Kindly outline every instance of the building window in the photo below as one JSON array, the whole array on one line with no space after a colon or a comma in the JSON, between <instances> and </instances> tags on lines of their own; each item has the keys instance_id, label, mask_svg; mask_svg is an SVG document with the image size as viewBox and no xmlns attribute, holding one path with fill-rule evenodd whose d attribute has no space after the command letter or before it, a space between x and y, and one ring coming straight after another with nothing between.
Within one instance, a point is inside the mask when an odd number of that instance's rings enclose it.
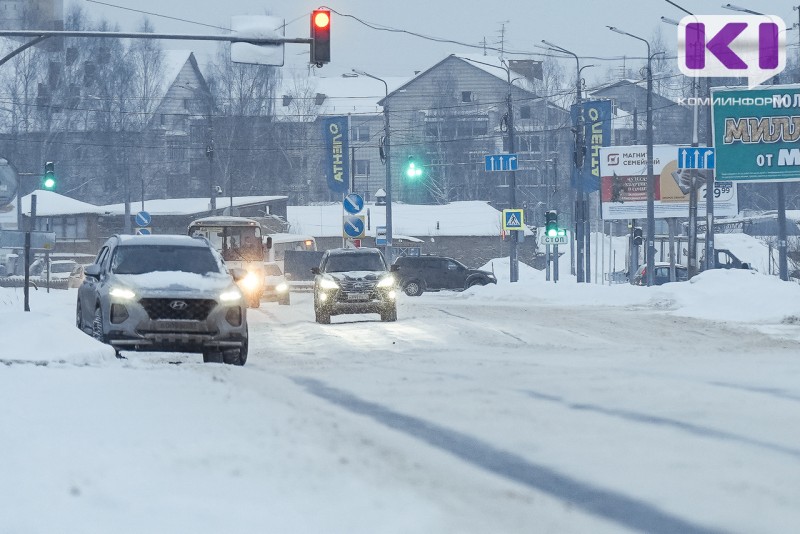
<instances>
[{"instance_id":1,"label":"building window","mask_svg":"<svg viewBox=\"0 0 800 534\"><path fill-rule=\"evenodd\" d=\"M365 142L370 139L370 135L369 126L363 125L353 127L353 141L358 141Z\"/></svg>"},{"instance_id":2,"label":"building window","mask_svg":"<svg viewBox=\"0 0 800 534\"><path fill-rule=\"evenodd\" d=\"M51 221L51 226L50 231L55 233L57 238L64 239L87 239L87 223L86 218L73 217L53 217Z\"/></svg>"},{"instance_id":3,"label":"building window","mask_svg":"<svg viewBox=\"0 0 800 534\"><path fill-rule=\"evenodd\" d=\"M540 145L540 137L536 135L519 135L518 138L519 150L523 152L538 152L541 150Z\"/></svg>"},{"instance_id":4,"label":"building window","mask_svg":"<svg viewBox=\"0 0 800 534\"><path fill-rule=\"evenodd\" d=\"M169 161L178 164L184 163L186 159L186 146L182 139L173 139L167 139L167 156Z\"/></svg>"},{"instance_id":5,"label":"building window","mask_svg":"<svg viewBox=\"0 0 800 534\"><path fill-rule=\"evenodd\" d=\"M191 106L191 102L189 98L184 98L183 101L184 109L189 110L190 110Z\"/></svg>"},{"instance_id":6,"label":"building window","mask_svg":"<svg viewBox=\"0 0 800 534\"><path fill-rule=\"evenodd\" d=\"M165 126L167 123L167 118L166 114L161 114L160 117L160 124L161 126Z\"/></svg>"},{"instance_id":7,"label":"building window","mask_svg":"<svg viewBox=\"0 0 800 534\"><path fill-rule=\"evenodd\" d=\"M370 160L354 160L354 175L360 177L369 176L370 172Z\"/></svg>"},{"instance_id":8,"label":"building window","mask_svg":"<svg viewBox=\"0 0 800 534\"><path fill-rule=\"evenodd\" d=\"M521 119L530 119L531 117L531 107L528 105L524 105L520 107L520 115Z\"/></svg>"},{"instance_id":9,"label":"building window","mask_svg":"<svg viewBox=\"0 0 800 534\"><path fill-rule=\"evenodd\" d=\"M474 101L474 95L472 91L462 91L462 95L461 99L462 103L469 103Z\"/></svg>"}]
</instances>

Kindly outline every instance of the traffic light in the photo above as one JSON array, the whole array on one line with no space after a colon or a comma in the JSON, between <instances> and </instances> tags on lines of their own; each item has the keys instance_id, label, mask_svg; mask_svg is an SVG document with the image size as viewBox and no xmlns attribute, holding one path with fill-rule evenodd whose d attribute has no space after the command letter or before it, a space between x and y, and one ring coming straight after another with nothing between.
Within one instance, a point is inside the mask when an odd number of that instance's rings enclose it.
<instances>
[{"instance_id":1,"label":"traffic light","mask_svg":"<svg viewBox=\"0 0 800 534\"><path fill-rule=\"evenodd\" d=\"M639 246L642 244L643 240L643 232L641 227L635 227L633 230L633 243L635 246Z\"/></svg>"},{"instance_id":2,"label":"traffic light","mask_svg":"<svg viewBox=\"0 0 800 534\"><path fill-rule=\"evenodd\" d=\"M555 237L559 235L558 219L557 211L553 210L548 210L546 213L545 233L547 237Z\"/></svg>"},{"instance_id":3,"label":"traffic light","mask_svg":"<svg viewBox=\"0 0 800 534\"><path fill-rule=\"evenodd\" d=\"M415 180L419 178L423 175L423 169L421 164L418 164L413 156L409 156L404 168L403 172L404 176L410 180Z\"/></svg>"},{"instance_id":4,"label":"traffic light","mask_svg":"<svg viewBox=\"0 0 800 534\"><path fill-rule=\"evenodd\" d=\"M330 10L322 9L312 10L311 19L311 41L310 53L311 63L319 67L330 62L330 38L331 14Z\"/></svg>"},{"instance_id":5,"label":"traffic light","mask_svg":"<svg viewBox=\"0 0 800 534\"><path fill-rule=\"evenodd\" d=\"M45 165L44 175L42 176L41 185L42 189L49 191L54 191L56 187L56 179L54 169L54 162L46 162Z\"/></svg>"}]
</instances>

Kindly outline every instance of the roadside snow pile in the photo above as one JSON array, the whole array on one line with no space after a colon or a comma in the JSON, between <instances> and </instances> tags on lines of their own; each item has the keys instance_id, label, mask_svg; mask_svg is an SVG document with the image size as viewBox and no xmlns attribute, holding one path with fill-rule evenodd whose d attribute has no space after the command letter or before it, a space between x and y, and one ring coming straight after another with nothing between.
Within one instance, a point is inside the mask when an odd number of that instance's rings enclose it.
<instances>
[{"instance_id":1,"label":"roadside snow pile","mask_svg":"<svg viewBox=\"0 0 800 534\"><path fill-rule=\"evenodd\" d=\"M577 284L572 276L563 277L556 283L545 281L545 274L520 262L519 281L513 284L509 282L509 258L492 259L483 269L490 270L493 265L498 281L498 285L477 286L464 291L460 296L471 301L501 301L505 303L524 306L539 302L560 306L607 306L624 307L635 306L677 315L705 319L769 324L792 323L800 321L800 285L794 282L785 282L776 277L748 270L736 269L707 271L695 277L688 283L673 283L651 287L633 286L629 284L600 285L596 284Z\"/></svg>"},{"instance_id":2,"label":"roadside snow pile","mask_svg":"<svg viewBox=\"0 0 800 534\"><path fill-rule=\"evenodd\" d=\"M41 290L30 290L30 312L24 312L23 288L0 288L0 328L3 334L3 342L0 346L0 363L6 364L21 363L47 364L52 363L63 363L79 365L89 365L115 360L114 350L110 346L101 344L75 327L73 315L64 315L64 309L74 309L75 290L55 290L48 294ZM52 306L56 302L63 305Z\"/></svg>"},{"instance_id":3,"label":"roadside snow pile","mask_svg":"<svg viewBox=\"0 0 800 534\"><path fill-rule=\"evenodd\" d=\"M685 316L709 319L743 322L778 323L800 317L800 285L794 282L785 282L776 277L748 270L731 269L709 271L699 274L688 283L677 283L659 287L668 289L678 308L674 313Z\"/></svg>"}]
</instances>

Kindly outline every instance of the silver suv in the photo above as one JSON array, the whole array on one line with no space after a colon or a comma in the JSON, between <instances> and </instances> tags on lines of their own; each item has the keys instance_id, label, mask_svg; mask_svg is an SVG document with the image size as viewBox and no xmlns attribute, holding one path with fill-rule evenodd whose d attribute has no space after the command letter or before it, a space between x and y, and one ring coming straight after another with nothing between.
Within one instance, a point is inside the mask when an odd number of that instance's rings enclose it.
<instances>
[{"instance_id":1,"label":"silver suv","mask_svg":"<svg viewBox=\"0 0 800 534\"><path fill-rule=\"evenodd\" d=\"M312 272L316 275L314 282L314 306L316 321L322 324L329 324L331 315L370 313L379 313L382 321L397 321L396 296L396 279L387 266L382 254L378 249L366 248L357 249L332 249L325 252L318 267L312 268ZM397 270L392 266L391 271Z\"/></svg>"},{"instance_id":2,"label":"silver suv","mask_svg":"<svg viewBox=\"0 0 800 534\"><path fill-rule=\"evenodd\" d=\"M248 351L248 334L245 301L234 280L245 275L245 271L234 269L229 272L221 257L205 239L179 235L141 236L118 235L108 239L99 252L94 264L84 268L85 279L78 290L76 317L77 327L102 342L112 345L117 351L124 350L202 352L204 361L244 365Z\"/></svg>"}]
</instances>

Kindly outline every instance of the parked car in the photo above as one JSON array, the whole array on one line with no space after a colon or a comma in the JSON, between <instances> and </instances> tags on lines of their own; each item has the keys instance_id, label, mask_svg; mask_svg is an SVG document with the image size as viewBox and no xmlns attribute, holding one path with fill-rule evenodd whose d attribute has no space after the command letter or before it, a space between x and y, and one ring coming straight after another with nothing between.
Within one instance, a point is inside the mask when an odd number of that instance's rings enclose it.
<instances>
[{"instance_id":1,"label":"parked car","mask_svg":"<svg viewBox=\"0 0 800 534\"><path fill-rule=\"evenodd\" d=\"M670 282L670 264L666 262L656 262L654 266L654 274L653 285L661 285ZM646 264L642 264L637 270L631 281L632 284L642 286L647 285L646 274ZM688 281L688 271L686 266L675 264L676 274L676 282Z\"/></svg>"},{"instance_id":2,"label":"parked car","mask_svg":"<svg viewBox=\"0 0 800 534\"><path fill-rule=\"evenodd\" d=\"M275 262L265 262L264 267L265 278L264 283L264 293L262 298L269 301L276 301L281 305L290 305L290 289L285 277L279 265Z\"/></svg>"},{"instance_id":3,"label":"parked car","mask_svg":"<svg viewBox=\"0 0 800 534\"><path fill-rule=\"evenodd\" d=\"M73 260L51 260L49 263L40 274L40 277L45 279L49 276L50 280L63 280L69 278L73 270L78 264Z\"/></svg>"},{"instance_id":4,"label":"parked car","mask_svg":"<svg viewBox=\"0 0 800 534\"><path fill-rule=\"evenodd\" d=\"M117 350L202 352L204 361L241 365L245 363L248 352L247 305L235 281L247 275L243 269L227 269L220 254L205 239L179 235L141 236L118 235L109 238L101 248L95 263L84 269L85 279L78 291L76 318L77 327L100 341L111 345Z\"/></svg>"},{"instance_id":5,"label":"parked car","mask_svg":"<svg viewBox=\"0 0 800 534\"><path fill-rule=\"evenodd\" d=\"M332 249L324 252L319 267L312 268L312 272L315 276L313 288L315 317L318 323L329 324L331 315L369 313L379 313L382 321L393 321L397 320L396 295L396 278L390 271L396 270L396 266L388 267L380 250L372 248L359 248L357 249Z\"/></svg>"},{"instance_id":6,"label":"parked car","mask_svg":"<svg viewBox=\"0 0 800 534\"><path fill-rule=\"evenodd\" d=\"M471 269L454 259L448 257L428 255L421 256L405 256L397 258L395 265L398 269L399 286L408 296L419 296L425 291L454 290L462 290L477 285L497 284L497 280L495 274L489 271Z\"/></svg>"}]
</instances>

